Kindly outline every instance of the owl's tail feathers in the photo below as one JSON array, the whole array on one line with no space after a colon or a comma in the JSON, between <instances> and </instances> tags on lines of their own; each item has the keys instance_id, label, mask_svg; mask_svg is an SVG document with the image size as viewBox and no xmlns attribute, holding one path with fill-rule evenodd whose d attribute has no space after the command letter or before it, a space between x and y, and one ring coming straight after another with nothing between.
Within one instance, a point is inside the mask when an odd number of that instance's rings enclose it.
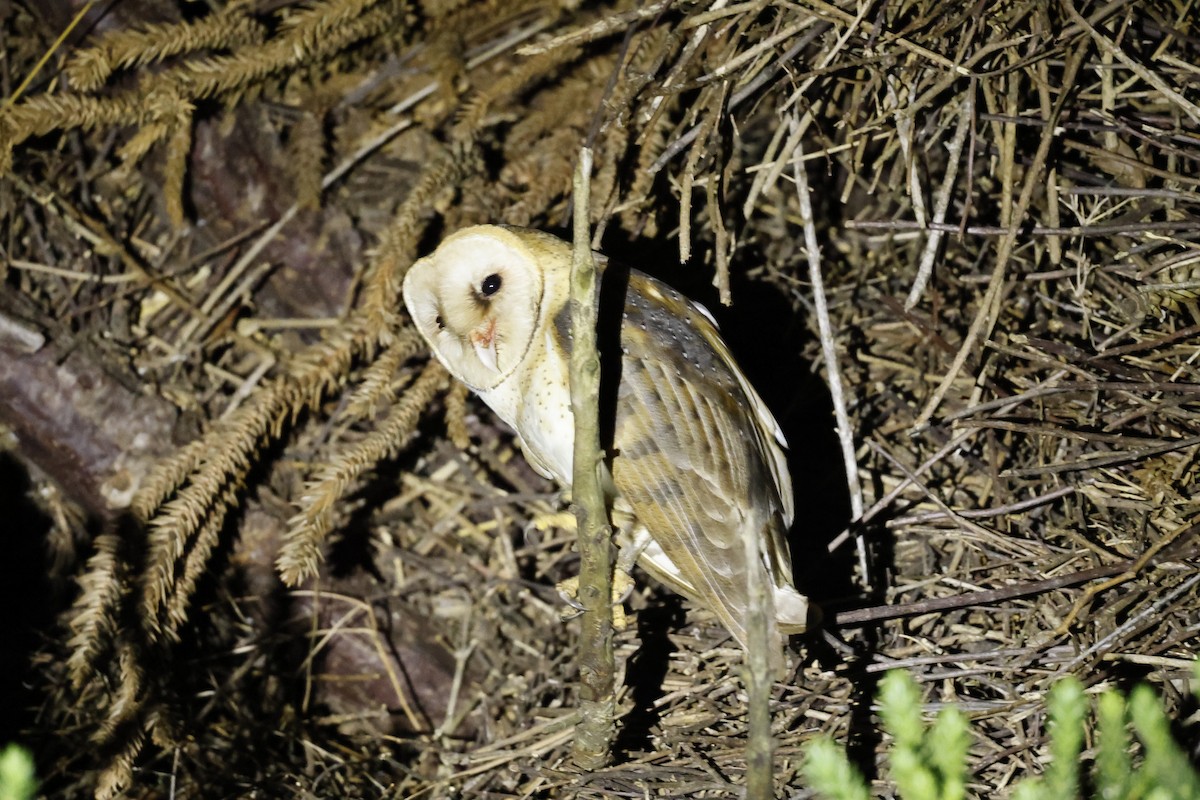
<instances>
[{"instance_id":1,"label":"owl's tail feathers","mask_svg":"<svg viewBox=\"0 0 1200 800\"><path fill-rule=\"evenodd\" d=\"M781 633L788 634L799 634L813 629L819 625L822 616L820 608L810 602L792 586L775 586L774 602L778 626Z\"/></svg>"}]
</instances>

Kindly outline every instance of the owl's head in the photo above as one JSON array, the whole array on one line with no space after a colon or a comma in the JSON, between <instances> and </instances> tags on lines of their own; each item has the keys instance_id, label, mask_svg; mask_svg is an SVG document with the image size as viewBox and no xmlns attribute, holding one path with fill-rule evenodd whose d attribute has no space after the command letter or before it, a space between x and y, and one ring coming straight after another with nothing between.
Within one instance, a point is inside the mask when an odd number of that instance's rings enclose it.
<instances>
[{"instance_id":1,"label":"owl's head","mask_svg":"<svg viewBox=\"0 0 1200 800\"><path fill-rule=\"evenodd\" d=\"M433 253L413 264L403 284L404 301L417 327L439 359L451 373L475 390L490 390L505 380L517 368L536 334L543 294L543 273L534 254L517 232L493 225L481 225L462 230L446 238Z\"/></svg>"}]
</instances>

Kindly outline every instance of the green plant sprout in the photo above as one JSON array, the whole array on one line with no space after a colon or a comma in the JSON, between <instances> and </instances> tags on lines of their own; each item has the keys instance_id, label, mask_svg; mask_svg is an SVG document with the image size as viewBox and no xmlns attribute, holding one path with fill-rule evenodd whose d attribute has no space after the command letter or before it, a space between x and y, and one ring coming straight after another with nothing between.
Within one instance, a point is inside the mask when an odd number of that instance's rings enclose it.
<instances>
[{"instance_id":1,"label":"green plant sprout","mask_svg":"<svg viewBox=\"0 0 1200 800\"><path fill-rule=\"evenodd\" d=\"M27 749L11 743L0 754L0 800L31 800L37 788L33 758Z\"/></svg>"},{"instance_id":2,"label":"green plant sprout","mask_svg":"<svg viewBox=\"0 0 1200 800\"><path fill-rule=\"evenodd\" d=\"M1137 685L1127 697L1112 688L1097 695L1095 706L1095 744L1090 784L1080 779L1086 724L1091 708L1082 684L1074 677L1059 679L1047 696L1049 763L1044 773L1016 782L1010 796L1013 800L1071 800L1082 797L1083 786L1089 788L1088 800L1200 800L1200 776L1170 732L1170 722L1155 692L1147 685ZM941 710L930 726L921 721L921 691L910 674L897 670L883 676L878 694L883 730L893 739L886 754L887 777L894 786L896 796L905 800L960 800L966 796L967 761L970 733L966 716L954 706ZM806 781L819 797L831 800L865 800L871 796L867 782L848 759L845 749L828 737L819 737L805 746L802 772ZM1200 698L1200 659L1194 666L1193 689ZM1140 764L1132 756L1131 727L1140 745Z\"/></svg>"}]
</instances>

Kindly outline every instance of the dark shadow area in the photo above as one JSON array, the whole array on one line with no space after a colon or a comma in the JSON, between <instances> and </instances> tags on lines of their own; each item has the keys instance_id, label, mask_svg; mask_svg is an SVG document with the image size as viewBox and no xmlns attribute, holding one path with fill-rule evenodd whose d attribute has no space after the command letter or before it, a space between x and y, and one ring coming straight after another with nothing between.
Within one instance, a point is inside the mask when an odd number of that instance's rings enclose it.
<instances>
[{"instance_id":1,"label":"dark shadow area","mask_svg":"<svg viewBox=\"0 0 1200 800\"><path fill-rule=\"evenodd\" d=\"M56 601L49 577L49 560L46 541L52 523L30 499L31 482L25 468L10 454L0 453L0 502L5 510L5 556L0 562L0 607L3 611L4 627L0 643L0 747L9 742L20 741L23 733L34 723L34 710L40 683L30 662L35 651L44 643L53 624Z\"/></svg>"},{"instance_id":2,"label":"dark shadow area","mask_svg":"<svg viewBox=\"0 0 1200 800\"><path fill-rule=\"evenodd\" d=\"M828 545L851 525L850 498L832 402L826 383L803 354L811 338L804 319L795 312L791 299L774 286L733 274L733 307L718 307L716 315L725 338L748 377L776 416L788 443L788 461L793 483L796 519L789 536L797 588L809 597L822 617L814 630L793 638L806 657L829 669L843 667L852 686L849 736L845 742L849 758L869 780L875 775L874 753L881 733L872 720L871 708L881 673L867 673L879 641L872 627L846 641L833 625L834 612L842 607L874 604L855 580L857 555L852 538L831 553ZM889 537L873 537L866 530L871 568L891 562Z\"/></svg>"},{"instance_id":3,"label":"dark shadow area","mask_svg":"<svg viewBox=\"0 0 1200 800\"><path fill-rule=\"evenodd\" d=\"M668 671L670 655L676 650L667 634L684 624L686 617L680 596L662 593L657 603L639 612L637 621L640 646L626 665L625 685L631 687L632 710L621 720L614 749L618 755L654 750L650 735L661 719L661 712L653 706L663 694L662 685Z\"/></svg>"},{"instance_id":4,"label":"dark shadow area","mask_svg":"<svg viewBox=\"0 0 1200 800\"><path fill-rule=\"evenodd\" d=\"M875 628L869 627L851 643L843 643L853 651L849 657L844 652L834 651L833 657L849 667L846 677L852 687L849 700L850 706L848 733L845 745L848 758L869 782L878 776L876 753L882 738L882 729L873 718L872 705L877 695L879 682L885 673L881 671L868 672L866 668L873 663L873 656L878 649L878 636ZM826 635L836 637L840 633L836 630Z\"/></svg>"},{"instance_id":5,"label":"dark shadow area","mask_svg":"<svg viewBox=\"0 0 1200 800\"><path fill-rule=\"evenodd\" d=\"M793 483L796 517L790 536L796 586L819 605L860 593L854 582L853 546L843 546L831 555L827 545L847 527L851 516L849 495L828 387L802 354L810 336L803 319L796 314L791 301L774 286L734 274L732 288L734 306L718 308L715 312L724 336L742 368L774 414L788 442L788 461Z\"/></svg>"}]
</instances>

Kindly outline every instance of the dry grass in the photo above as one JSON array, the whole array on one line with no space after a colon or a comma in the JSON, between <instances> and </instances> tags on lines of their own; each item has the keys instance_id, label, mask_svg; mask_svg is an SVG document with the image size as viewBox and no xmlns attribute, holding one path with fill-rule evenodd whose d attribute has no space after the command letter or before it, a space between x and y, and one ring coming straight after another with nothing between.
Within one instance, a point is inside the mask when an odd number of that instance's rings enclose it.
<instances>
[{"instance_id":1,"label":"dry grass","mask_svg":"<svg viewBox=\"0 0 1200 800\"><path fill-rule=\"evenodd\" d=\"M789 433L801 509L796 549L802 578L828 613L827 630L797 645L794 672L775 688L779 783L801 798L797 754L816 731L835 734L869 769L879 745L869 706L876 675L901 666L929 685L929 708L958 701L976 724L972 791L989 798L1044 759L1043 694L1058 675L1077 674L1090 686L1150 678L1178 713L1200 619L1196 569L1200 186L1200 39L1190 2L836 3L416 3L327 0L318 4L235 3L185 23L106 18L53 48L65 21L21 3L0 18L7 53L0 124L3 316L42 330L55 348L83 348L129 388L173 402L196 434L142 484L132 508L146 541L110 529L87 569L70 643L48 646L45 709L30 737L45 744L44 775L65 794L130 785L132 794L312 796L730 796L742 779L745 720L737 649L707 616L651 589L636 597L637 626L617 638L626 675L619 763L582 775L568 761L576 696L575 623L561 624L552 583L576 570L570 535L552 524L560 504L480 403L453 391L417 350L396 298L398 276L441 232L484 220L562 229L577 148L589 141L597 154L591 206L605 250L649 268L709 304L732 298L722 321L736 352Z\"/></svg>"}]
</instances>

